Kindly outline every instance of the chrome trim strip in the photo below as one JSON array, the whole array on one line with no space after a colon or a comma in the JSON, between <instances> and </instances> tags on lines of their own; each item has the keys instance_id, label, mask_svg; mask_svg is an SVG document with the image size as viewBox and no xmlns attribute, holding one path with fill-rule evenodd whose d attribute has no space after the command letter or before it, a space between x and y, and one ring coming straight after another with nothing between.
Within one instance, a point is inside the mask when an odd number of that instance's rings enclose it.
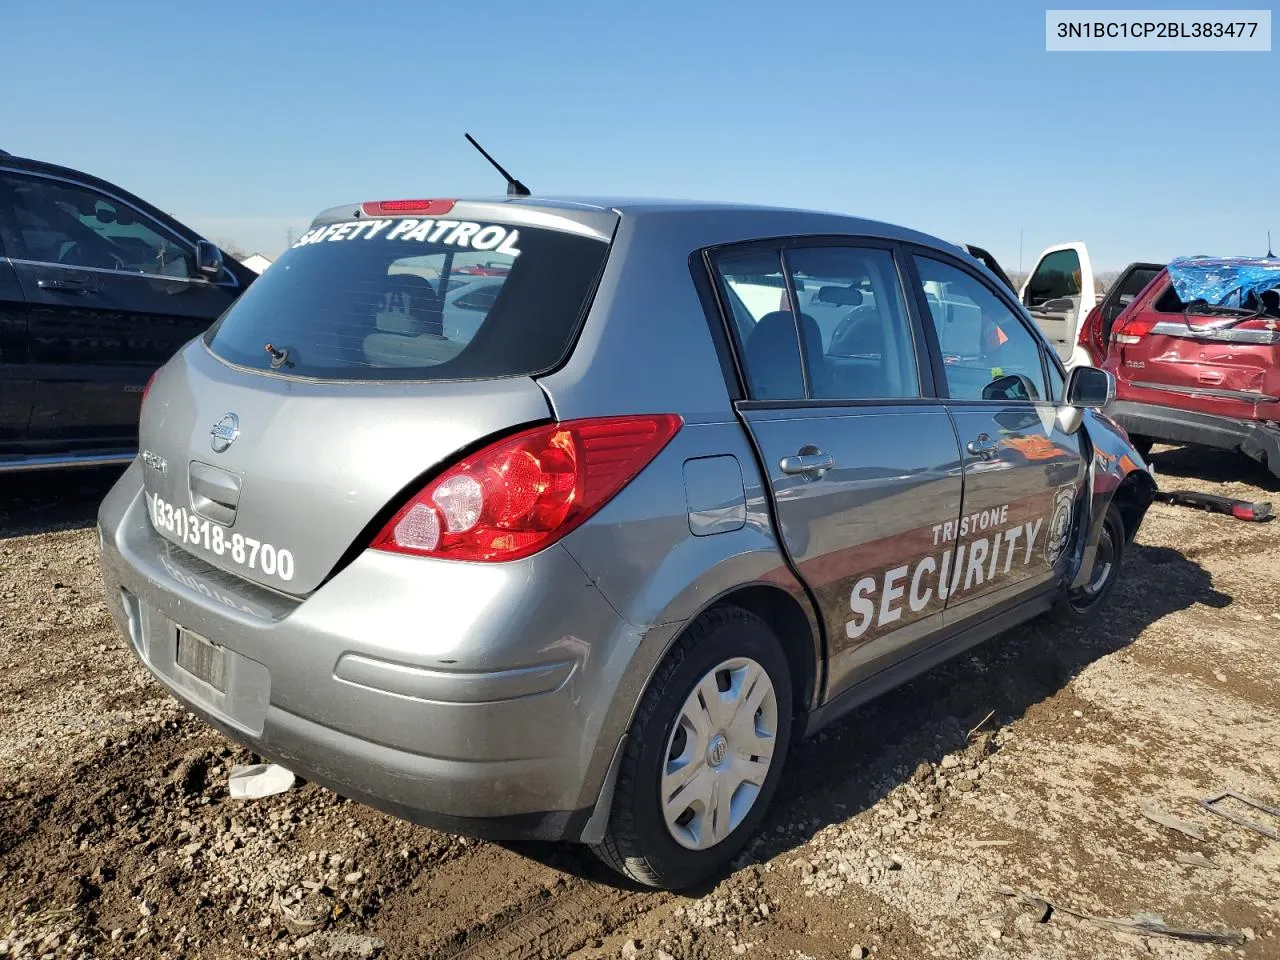
<instances>
[{"instance_id":1,"label":"chrome trim strip","mask_svg":"<svg viewBox=\"0 0 1280 960\"><path fill-rule=\"evenodd\" d=\"M0 474L83 467L118 466L128 465L137 455L136 451L103 451L75 454L55 454L22 456L0 455Z\"/></svg>"},{"instance_id":2,"label":"chrome trim strip","mask_svg":"<svg viewBox=\"0 0 1280 960\"><path fill-rule=\"evenodd\" d=\"M1238 391L1188 385L1178 385L1139 381L1129 381L1132 386L1144 389L1149 389L1194 396L1216 397L1226 399L1239 400L1255 403L1268 403L1280 401L1280 398L1268 396L1258 391Z\"/></svg>"},{"instance_id":3,"label":"chrome trim strip","mask_svg":"<svg viewBox=\"0 0 1280 960\"><path fill-rule=\"evenodd\" d=\"M20 264L51 269L59 269L78 272L102 273L120 277L161 280L169 282L183 282L231 288L238 287L238 283L228 283L212 282L202 277L181 277L134 271L126 271L109 268L104 268L30 260L22 258L4 257L0 259L13 264Z\"/></svg>"},{"instance_id":4,"label":"chrome trim strip","mask_svg":"<svg viewBox=\"0 0 1280 960\"><path fill-rule=\"evenodd\" d=\"M1151 333L1179 338L1219 342L1251 343L1266 345L1280 343L1280 328L1274 329L1208 328L1189 327L1184 323L1165 321L1159 321L1151 328Z\"/></svg>"}]
</instances>

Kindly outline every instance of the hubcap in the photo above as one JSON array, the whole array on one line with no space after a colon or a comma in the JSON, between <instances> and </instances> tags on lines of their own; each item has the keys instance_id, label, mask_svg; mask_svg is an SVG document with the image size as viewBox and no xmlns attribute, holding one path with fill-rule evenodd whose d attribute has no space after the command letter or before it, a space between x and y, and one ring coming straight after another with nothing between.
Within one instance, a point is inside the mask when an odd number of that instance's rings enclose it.
<instances>
[{"instance_id":1,"label":"hubcap","mask_svg":"<svg viewBox=\"0 0 1280 960\"><path fill-rule=\"evenodd\" d=\"M777 732L777 697L768 674L757 662L748 658L732 658L713 668L697 683L680 710L669 737L660 784L660 797L665 822L673 838L686 849L702 850L721 842L738 827L752 808L764 784L772 760Z\"/></svg>"}]
</instances>

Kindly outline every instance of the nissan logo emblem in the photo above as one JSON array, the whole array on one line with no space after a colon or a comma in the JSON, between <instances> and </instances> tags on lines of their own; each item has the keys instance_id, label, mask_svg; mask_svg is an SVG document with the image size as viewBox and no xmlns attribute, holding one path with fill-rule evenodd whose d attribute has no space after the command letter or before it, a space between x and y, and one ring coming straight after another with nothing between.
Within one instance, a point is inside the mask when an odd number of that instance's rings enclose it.
<instances>
[{"instance_id":1,"label":"nissan logo emblem","mask_svg":"<svg viewBox=\"0 0 1280 960\"><path fill-rule=\"evenodd\" d=\"M219 453L224 452L240 436L238 415L229 411L212 428L210 432L212 451Z\"/></svg>"}]
</instances>

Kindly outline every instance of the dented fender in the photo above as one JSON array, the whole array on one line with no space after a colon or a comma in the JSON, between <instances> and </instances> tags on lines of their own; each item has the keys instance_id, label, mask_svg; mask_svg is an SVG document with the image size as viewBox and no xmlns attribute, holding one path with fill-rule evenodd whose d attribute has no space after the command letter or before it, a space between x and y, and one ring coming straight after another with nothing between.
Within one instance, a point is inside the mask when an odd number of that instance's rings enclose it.
<instances>
[{"instance_id":1,"label":"dented fender","mask_svg":"<svg viewBox=\"0 0 1280 960\"><path fill-rule=\"evenodd\" d=\"M1131 443L1126 433L1110 418L1098 410L1090 408L1084 411L1083 432L1088 445L1088 491L1069 589L1075 589L1085 585L1093 568L1097 545L1108 508L1122 487L1136 486L1139 522L1152 501L1157 487L1149 467ZM1130 542L1139 526L1135 523L1126 531Z\"/></svg>"}]
</instances>

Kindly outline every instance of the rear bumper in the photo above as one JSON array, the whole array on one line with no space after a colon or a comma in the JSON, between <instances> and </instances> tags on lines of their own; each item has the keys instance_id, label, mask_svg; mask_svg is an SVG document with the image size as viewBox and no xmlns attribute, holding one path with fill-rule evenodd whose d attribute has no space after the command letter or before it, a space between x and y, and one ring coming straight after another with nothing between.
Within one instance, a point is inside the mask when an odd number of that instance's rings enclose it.
<instances>
[{"instance_id":1,"label":"rear bumper","mask_svg":"<svg viewBox=\"0 0 1280 960\"><path fill-rule=\"evenodd\" d=\"M455 564L366 552L303 602L284 598L216 570L164 541L149 527L137 465L123 476L101 508L102 564L108 606L139 661L186 706L233 739L305 777L391 814L456 832L495 837L579 838L592 813L622 732L604 726L621 677L641 639L654 634L621 620L565 550L557 546L515 565ZM220 693L174 663L179 625L225 648L227 693Z\"/></svg>"},{"instance_id":2,"label":"rear bumper","mask_svg":"<svg viewBox=\"0 0 1280 960\"><path fill-rule=\"evenodd\" d=\"M1239 451L1264 464L1274 473L1280 476L1280 429L1260 422L1213 415L1183 409L1128 401L1116 400L1105 411L1131 434L1149 437L1161 441L1193 444Z\"/></svg>"}]
</instances>

